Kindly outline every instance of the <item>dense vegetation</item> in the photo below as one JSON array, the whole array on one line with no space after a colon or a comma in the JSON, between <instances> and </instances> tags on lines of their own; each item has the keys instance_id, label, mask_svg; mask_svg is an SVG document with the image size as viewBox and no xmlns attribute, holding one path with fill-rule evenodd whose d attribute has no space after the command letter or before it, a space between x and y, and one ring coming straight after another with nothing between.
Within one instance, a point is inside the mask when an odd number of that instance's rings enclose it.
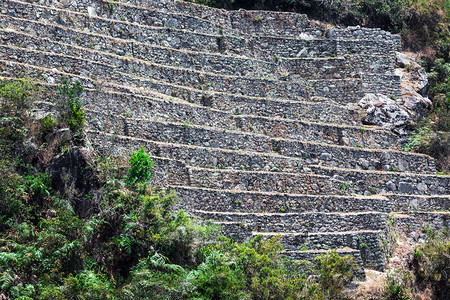
<instances>
[{"instance_id":1,"label":"dense vegetation","mask_svg":"<svg viewBox=\"0 0 450 300\"><path fill-rule=\"evenodd\" d=\"M172 209L177 197L172 192L152 188L149 182L152 176L153 161L143 148L133 153L127 162L117 158L93 158L84 145L84 111L81 104L82 86L77 82L73 84L64 79L55 94L26 81L4 81L0 83L0 267L0 299L9 299L334 299L343 298L343 289L352 280L355 267L352 257L341 257L335 251L318 257L315 263L289 261L281 257L282 247L278 238L267 240L260 237L246 243L237 243L230 239L218 236L219 229L209 224L200 224L184 212ZM34 100L40 98L54 102L53 114L29 113Z\"/></svg>"},{"instance_id":2,"label":"dense vegetation","mask_svg":"<svg viewBox=\"0 0 450 300\"><path fill-rule=\"evenodd\" d=\"M410 141L403 149L410 151L415 151L431 155L436 159L437 168L444 173L450 170L450 28L450 0L444 0L188 0L188 1L220 8L235 9L243 8L248 9L258 9L284 11L292 11L307 14L310 18L320 20L331 24L347 26L356 25L381 28L388 31L401 34L404 50L418 53L419 61L429 74L429 96L434 104L427 117L416 125L416 130L412 136Z\"/></svg>"}]
</instances>

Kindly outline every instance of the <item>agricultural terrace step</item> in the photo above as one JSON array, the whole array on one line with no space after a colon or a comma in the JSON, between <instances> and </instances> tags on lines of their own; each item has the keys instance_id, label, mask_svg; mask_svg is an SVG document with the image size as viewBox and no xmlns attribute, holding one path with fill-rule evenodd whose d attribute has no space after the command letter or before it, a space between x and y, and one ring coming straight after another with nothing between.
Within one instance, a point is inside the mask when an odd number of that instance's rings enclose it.
<instances>
[{"instance_id":1,"label":"agricultural terrace step","mask_svg":"<svg viewBox=\"0 0 450 300\"><path fill-rule=\"evenodd\" d=\"M221 189L231 189L253 191L280 192L284 193L315 194L357 195L382 193L391 188L393 193L406 194L425 194L448 195L449 177L440 176L394 173L396 172L384 172L368 171L346 170L346 174L338 169L330 174L337 174L348 175L347 178L337 175L332 178L328 177L318 177L317 174L328 173L327 167L323 167L323 170L318 169L312 174L304 174L243 171L231 170L214 170L197 168L191 167L191 186L205 187ZM428 190L423 192L423 186L427 186Z\"/></svg>"},{"instance_id":2,"label":"agricultural terrace step","mask_svg":"<svg viewBox=\"0 0 450 300\"><path fill-rule=\"evenodd\" d=\"M386 198L379 196L364 197L358 196L316 195L290 194L269 192L240 191L230 190L219 190L202 188L173 186L173 188L180 199L178 206L188 210L198 209L228 212L268 212L272 213L281 212L291 213L296 212L339 212L360 211L385 210L389 202Z\"/></svg>"},{"instance_id":3,"label":"agricultural terrace step","mask_svg":"<svg viewBox=\"0 0 450 300\"><path fill-rule=\"evenodd\" d=\"M450 224L450 211L446 211L438 212L410 212L406 214L390 214L388 218L390 223L400 228L404 228L411 232L411 231L426 230L431 227L436 230L441 230L444 228L449 228Z\"/></svg>"},{"instance_id":4,"label":"agricultural terrace step","mask_svg":"<svg viewBox=\"0 0 450 300\"><path fill-rule=\"evenodd\" d=\"M371 147L388 147L389 140L379 140L387 137L395 141L390 135L374 130L364 134L364 131L358 131L358 129L302 122L298 121L298 136L287 132L285 127L264 131L264 126L250 128L250 126L246 126L244 131L237 130L233 127L223 128L212 127L192 124L188 119L184 123L178 122L159 121L148 119L137 119L114 115L98 111L86 110L88 121L88 126L92 129L114 134L129 136L159 141L175 142L186 144L219 148L249 150L260 152L278 152L281 143L272 143L273 137L280 136L279 130L288 138L293 138L301 140L317 140L329 144L338 144L343 137L354 140L358 143ZM284 120L265 120L267 125L277 126ZM330 155L321 155L323 160L327 160ZM427 163L426 156L423 156L422 163ZM289 145L289 139L284 145ZM300 125L305 131L301 132ZM293 155L297 157L303 157L300 155ZM285 153L293 153L289 150Z\"/></svg>"},{"instance_id":5,"label":"agricultural terrace step","mask_svg":"<svg viewBox=\"0 0 450 300\"><path fill-rule=\"evenodd\" d=\"M184 48L198 51L217 52L225 52L268 59L275 59L279 57L295 57L303 52L309 57L317 56L324 57L335 55L340 56L349 53L367 53L375 55L389 55L394 57L394 47L390 41L382 39L355 40L327 39L301 39L285 37L254 37L246 35L241 37L222 35L217 33L203 34L173 28L149 26L103 18L73 11L64 10L10 0L6 1L9 7L3 10L10 16L37 20L43 18L56 24L61 23L69 27L80 28L99 33L106 33L112 36L133 39L141 42L145 41L174 48Z\"/></svg>"},{"instance_id":6,"label":"agricultural terrace step","mask_svg":"<svg viewBox=\"0 0 450 300\"><path fill-rule=\"evenodd\" d=\"M134 149L138 149L143 146L147 152L154 156L161 157L183 161L192 166L208 168L260 171L303 173L304 160L300 159L287 157L272 153L262 153L243 151L239 151L205 147L152 141L148 140L133 139L128 137L113 135L114 141L110 146L112 148L119 148L124 149L124 155L128 155ZM109 143L108 139L112 135L107 135L101 132L88 130L87 134L92 144L102 143L104 148Z\"/></svg>"},{"instance_id":7,"label":"agricultural terrace step","mask_svg":"<svg viewBox=\"0 0 450 300\"><path fill-rule=\"evenodd\" d=\"M233 132L226 134L222 131L205 133L209 136L207 140L194 139L192 136L200 137L202 131L190 131L191 125L185 122L176 137L169 133L168 140L164 140L164 136L148 139L125 136L120 134L122 126L124 134L128 125L119 125L106 121L105 126L110 133L96 130L90 130L92 138L100 142L113 134L115 143L110 147L122 147L131 151L142 146L150 152L164 156L168 155L191 160L193 165L203 167L227 168L228 167L249 170L282 171L289 172L302 170L304 172L309 170L308 166L314 163L319 163L323 166L334 166L341 159L347 159L347 164L359 169L365 167L369 164L375 166L380 165L383 161L385 169L389 170L395 166L405 168L404 171L410 171L434 174L432 160L428 163L430 158L424 155L417 155L391 150L368 150L297 141L284 140L287 147L293 147L293 149L273 148L280 140L268 139L264 141L256 140L256 144L248 144L255 140L249 137L238 144L230 144L229 137L233 142L237 139ZM160 132L167 132L173 129L172 133L182 125L173 127L173 123L158 122ZM248 147L241 150L252 151L251 154L240 156L239 152L242 147ZM42 104L38 105L48 112L53 108ZM253 151L257 151L271 154L262 156ZM164 151L157 145L165 143ZM240 158L233 161L233 155L238 155ZM262 143L268 143L268 147L264 148ZM277 151L271 153L270 146ZM298 152L292 151L299 148L303 149ZM274 162L278 160L278 156L282 161ZM263 157L268 159L259 160ZM382 161L377 160L379 156ZM292 153L288 155L282 153Z\"/></svg>"},{"instance_id":8,"label":"agricultural terrace step","mask_svg":"<svg viewBox=\"0 0 450 300\"><path fill-rule=\"evenodd\" d=\"M282 193L307 194L352 194L353 191L341 189L343 182L324 176L319 176L315 174L288 173L276 172L250 171L226 170L208 169L195 167L189 167L190 182L189 186L218 189L226 189L246 191L281 192Z\"/></svg>"},{"instance_id":9,"label":"agricultural terrace step","mask_svg":"<svg viewBox=\"0 0 450 300\"><path fill-rule=\"evenodd\" d=\"M450 195L410 195L388 194L383 195L389 199L390 199L390 203L395 202L396 204L396 208L391 210L394 211L414 212L417 211L450 211Z\"/></svg>"},{"instance_id":10,"label":"agricultural terrace step","mask_svg":"<svg viewBox=\"0 0 450 300\"><path fill-rule=\"evenodd\" d=\"M182 50L156 45L152 45L130 40L109 37L104 35L87 32L81 32L74 29L58 25L51 25L39 22L26 20L5 16L8 22L3 21L10 27L1 30L5 41L14 37L16 42L20 42L26 46L29 40L38 38L39 48L50 50L57 47L64 48L70 47L73 48L80 47L86 51L106 54L117 55L129 60L141 60L196 70L216 73L225 75L256 76L267 78L276 78L280 76L281 69L285 72L285 66L277 63L248 58L227 55L216 53L212 53ZM34 27L39 36L17 30L22 25L26 25Z\"/></svg>"},{"instance_id":11,"label":"agricultural terrace step","mask_svg":"<svg viewBox=\"0 0 450 300\"><path fill-rule=\"evenodd\" d=\"M252 235L255 236L262 234L266 238L268 238L280 235L280 240L283 246L286 251L313 250L330 249L343 248L347 247L360 250L362 259L365 266L377 269L377 270L384 269L385 259L380 241L385 235L383 231L375 230L361 230L359 231L354 231L315 233L280 233L276 232L270 233L253 232Z\"/></svg>"},{"instance_id":12,"label":"agricultural terrace step","mask_svg":"<svg viewBox=\"0 0 450 300\"><path fill-rule=\"evenodd\" d=\"M394 212L434 211L443 210L449 210L450 200L449 195L439 196L398 195L396 194L367 196L310 195L277 193L273 192L260 192L225 190L221 190L183 186L176 185L171 187L176 193L179 199L178 207L190 211L194 209L199 209L215 211L234 212L269 212L273 213L278 212L304 212L308 211L325 212L378 211L387 213Z\"/></svg>"},{"instance_id":13,"label":"agricultural terrace step","mask_svg":"<svg viewBox=\"0 0 450 300\"><path fill-rule=\"evenodd\" d=\"M183 173L185 177L182 181L177 182L168 175L164 177L164 181L165 185L157 185L160 186L176 185L180 184L203 188L227 189L242 190L290 193L303 194L339 194L341 190L340 187L344 182L324 176L318 176L314 174L290 173L258 171L224 170L203 168L188 166L183 162L177 161L182 167L182 171L174 170L170 170L171 165L167 167L164 165L160 166L167 174L172 173ZM128 151L128 148L110 146L115 144L116 139L115 135L105 136L104 143L97 141L91 145L96 151L102 154L107 154L115 156L122 155ZM170 161L176 161L166 158L159 159ZM88 131L88 138L92 137ZM345 192L351 193L351 191L347 190ZM186 184L182 182L190 182Z\"/></svg>"},{"instance_id":14,"label":"agricultural terrace step","mask_svg":"<svg viewBox=\"0 0 450 300\"><path fill-rule=\"evenodd\" d=\"M154 141L117 135L118 134L107 134L103 132L88 130L88 136L93 144L102 144L101 149L106 149L110 148L121 149L123 155L129 155L129 152L144 147L146 151L156 156L180 160L185 162L192 166L205 168L242 170L255 171L264 171L290 173L301 173L310 172L305 160L295 158L287 157L272 153L262 153L222 149L191 145L169 143L162 141Z\"/></svg>"},{"instance_id":15,"label":"agricultural terrace step","mask_svg":"<svg viewBox=\"0 0 450 300\"><path fill-rule=\"evenodd\" d=\"M351 213L323 213L319 212L303 213L234 213L203 211L194 211L194 214L204 219L222 222L235 222L243 224L243 228L251 232L255 231L262 232L299 233L300 232L333 232L348 231L371 230L385 230L387 222L386 214L377 212ZM234 231L228 231L232 236Z\"/></svg>"},{"instance_id":16,"label":"agricultural terrace step","mask_svg":"<svg viewBox=\"0 0 450 300\"><path fill-rule=\"evenodd\" d=\"M369 73L374 74L394 74L395 60L391 57L374 55L358 56L347 54L341 57L311 58L287 58L281 59L281 64L285 71L294 79L298 77L310 79L332 79L350 77L356 77L360 74L365 74Z\"/></svg>"},{"instance_id":17,"label":"agricultural terrace step","mask_svg":"<svg viewBox=\"0 0 450 300\"><path fill-rule=\"evenodd\" d=\"M208 30L208 23L211 30L219 26L223 30L234 32L237 34L246 34L257 35L262 33L274 35L291 36L297 37L301 33L319 37L323 35L324 31L323 27L316 25L308 20L307 16L294 13L278 13L263 11L230 11L214 9L203 6L188 6L178 2L169 3L160 1L156 3L147 3L140 1L91 1L91 4L71 3L67 3L69 8L73 10L78 10L82 9L87 10L88 6L96 2L104 3L96 7L96 14L118 19L123 18L139 23L147 22L146 25L170 25L174 27L185 27L190 25L192 30ZM185 24L184 15L193 18L190 23ZM149 14L153 17L148 22ZM159 22L159 24L151 23L149 22ZM202 26L202 21L207 23ZM161 3L165 7L160 7Z\"/></svg>"},{"instance_id":18,"label":"agricultural terrace step","mask_svg":"<svg viewBox=\"0 0 450 300\"><path fill-rule=\"evenodd\" d=\"M404 194L431 195L450 195L450 176L425 174L418 174L398 172L375 171L365 170L359 170L318 166L310 166L314 173L332 177L345 182L341 189L349 188L359 192L373 194L389 192Z\"/></svg>"},{"instance_id":19,"label":"agricultural terrace step","mask_svg":"<svg viewBox=\"0 0 450 300\"><path fill-rule=\"evenodd\" d=\"M307 250L303 251L286 251L281 253L286 258L299 261L300 260L309 261L313 262L316 257L323 255L331 251L332 250ZM354 275L362 280L365 280L364 264L359 250L348 248L342 249L336 249L337 253L341 256L350 256L354 257L356 263L360 268L354 271ZM383 269L378 270L384 270L384 266Z\"/></svg>"},{"instance_id":20,"label":"agricultural terrace step","mask_svg":"<svg viewBox=\"0 0 450 300\"><path fill-rule=\"evenodd\" d=\"M426 155L404 152L395 150L369 149L364 148L366 145L357 144L355 141L349 141L346 137L342 137L339 144L344 146L328 145L322 143L304 142L279 138L272 139L272 148L282 155L292 157L301 157L306 158L308 164L326 165L340 168L377 170L419 173L435 174L435 164L434 159ZM358 147L348 147L349 144L354 145Z\"/></svg>"},{"instance_id":21,"label":"agricultural terrace step","mask_svg":"<svg viewBox=\"0 0 450 300\"><path fill-rule=\"evenodd\" d=\"M74 68L75 64L78 64L79 72L83 74L91 74L91 77L102 75L102 79L110 76L113 78L118 76L119 72L147 78L150 80L160 80L169 84L173 84L200 89L205 89L228 93L262 97L270 96L273 97L287 97L292 94L302 95L302 89L306 86L305 83L297 83L264 79L224 75L220 75L175 67L169 67L143 61L131 61L129 59L114 55L105 54L105 56L98 52L74 48L67 50L73 55L67 55L63 53L35 50L7 45L1 45L2 59L15 59L20 62L32 63L39 65L50 67L55 67L59 66L63 69ZM58 47L54 50L64 51L62 47ZM38 48L38 43L33 48Z\"/></svg>"},{"instance_id":22,"label":"agricultural terrace step","mask_svg":"<svg viewBox=\"0 0 450 300\"><path fill-rule=\"evenodd\" d=\"M317 102L307 102L276 100L271 101L261 98L247 98L251 103L246 103L244 98L241 103L248 106L231 108L220 106L216 109L215 105L207 106L188 102L181 99L150 91L145 91L147 95L137 94L144 92L128 86L114 85L114 91L102 86L95 89L85 88L85 92L82 96L84 105L91 110L107 111L113 114L136 118L152 115L154 119L176 121L183 121L189 120L192 124L214 125L218 126L226 120L228 127L231 117L235 119L240 117L230 116L230 114L240 115L244 113L256 116L260 115L297 120L309 120L315 122L328 123L332 120L344 126L346 121L352 125L357 125L358 112L343 106ZM53 94L57 92L56 84L33 80L38 84L48 93ZM258 111L252 111L252 106L257 107ZM304 109L301 115L295 113ZM331 119L321 119L330 115Z\"/></svg>"},{"instance_id":23,"label":"agricultural terrace step","mask_svg":"<svg viewBox=\"0 0 450 300\"><path fill-rule=\"evenodd\" d=\"M395 61L391 57L370 55L364 56L346 55L342 57L282 59L275 62L267 62L254 59L192 51L180 50L150 45L144 45L139 42L134 42L132 52L137 53L134 57L134 61L157 62L161 64L227 75L261 77L273 79L294 80L301 78L317 79L321 78L330 79L353 77L358 77L362 74L368 73L383 74L393 74ZM13 40L18 47L29 48L32 43L35 49L45 49L56 53L62 52L73 55L74 48L78 51L85 52L82 57L87 58L95 54L98 59L109 62L110 56L117 58L117 47L114 47L112 42L118 42L116 39L90 33L80 32L60 26L50 26L46 24L33 24L39 27L38 36L16 30L20 22L15 18L6 16L10 21L7 28L1 29L3 40L7 42ZM133 57L125 56L128 62ZM127 40L122 40L123 43L131 43ZM73 45L74 39L78 46Z\"/></svg>"},{"instance_id":24,"label":"agricultural terrace step","mask_svg":"<svg viewBox=\"0 0 450 300\"><path fill-rule=\"evenodd\" d=\"M120 77L115 80L122 80L126 77L140 78L141 84L151 87L157 81L161 84L165 84L213 92L219 92L260 97L282 97L287 98L293 95L310 97L315 95L335 98L339 103L358 102L367 92L381 93L401 98L401 93L399 77L394 75L376 75L368 74L358 78L311 80L300 80L296 82L282 81L267 79L214 74L193 70L159 65L141 60L137 61L131 61L120 56L106 54L105 61L101 62L102 55L97 51L75 47L69 51L72 55L36 50L12 46L2 45L2 59L15 59L20 62L33 63L37 65L45 65L49 67L73 68L74 64L78 64L79 72L86 74L91 74L91 77ZM55 51L60 51L65 47L56 47ZM38 42L33 48L38 48L40 43ZM173 94L173 88L169 94Z\"/></svg>"},{"instance_id":25,"label":"agricultural terrace step","mask_svg":"<svg viewBox=\"0 0 450 300\"><path fill-rule=\"evenodd\" d=\"M393 98L402 99L401 82L400 77L396 75L372 74L364 74L358 79L347 78L343 79L324 79L320 80L316 79L306 81L306 97L315 96L333 98L336 102L341 104L356 103L362 99L367 93L375 93L387 95ZM347 93L351 93L351 95L347 95Z\"/></svg>"}]
</instances>

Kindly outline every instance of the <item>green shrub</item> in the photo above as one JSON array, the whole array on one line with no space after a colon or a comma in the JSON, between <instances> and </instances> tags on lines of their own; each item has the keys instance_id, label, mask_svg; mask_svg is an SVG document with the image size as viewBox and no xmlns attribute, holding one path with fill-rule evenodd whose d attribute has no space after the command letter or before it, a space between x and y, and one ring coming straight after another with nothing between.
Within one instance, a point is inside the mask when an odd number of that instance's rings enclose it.
<instances>
[{"instance_id":1,"label":"green shrub","mask_svg":"<svg viewBox=\"0 0 450 300\"><path fill-rule=\"evenodd\" d=\"M385 281L385 285L383 291L383 299L390 300L406 300L411 299L411 293L410 289L411 281L407 273L404 273L399 270L395 270L397 271L392 271L387 274Z\"/></svg>"},{"instance_id":2,"label":"green shrub","mask_svg":"<svg viewBox=\"0 0 450 300\"><path fill-rule=\"evenodd\" d=\"M27 203L28 198L26 192L27 188L23 183L22 177L16 173L14 168L9 161L1 160L0 161L0 232L21 219L27 218L31 208Z\"/></svg>"},{"instance_id":3,"label":"green shrub","mask_svg":"<svg viewBox=\"0 0 450 300\"><path fill-rule=\"evenodd\" d=\"M35 176L33 175L29 175L25 177L25 183L29 190L31 195L35 198L40 198L49 197L50 195L49 189L50 181L50 175L48 174L43 173L39 173Z\"/></svg>"},{"instance_id":4,"label":"green shrub","mask_svg":"<svg viewBox=\"0 0 450 300\"><path fill-rule=\"evenodd\" d=\"M51 114L47 114L45 117L40 120L41 124L41 135L44 136L48 134L49 133L53 132L57 124L57 122L53 117Z\"/></svg>"},{"instance_id":5,"label":"green shrub","mask_svg":"<svg viewBox=\"0 0 450 300\"><path fill-rule=\"evenodd\" d=\"M0 117L3 117L7 115L11 115L20 116L29 106L31 102L30 98L36 93L36 86L30 81L26 79L22 80L11 81L5 80L0 82Z\"/></svg>"},{"instance_id":6,"label":"green shrub","mask_svg":"<svg viewBox=\"0 0 450 300\"><path fill-rule=\"evenodd\" d=\"M30 105L32 96L36 93L35 85L26 80L9 81L5 80L0 82L0 155L5 156L10 154L16 142L22 140L27 135L28 131L26 127L27 117L26 110Z\"/></svg>"},{"instance_id":7,"label":"green shrub","mask_svg":"<svg viewBox=\"0 0 450 300\"><path fill-rule=\"evenodd\" d=\"M346 286L351 282L354 277L354 272L357 266L354 257L350 256L340 256L335 250L319 256L314 259L318 267L318 274L319 278L318 281L319 285L327 299L337 299L341 298L342 293Z\"/></svg>"},{"instance_id":8,"label":"green shrub","mask_svg":"<svg viewBox=\"0 0 450 300\"><path fill-rule=\"evenodd\" d=\"M75 216L66 211L59 211L56 217L48 219L41 220L39 227L41 231L37 240L37 247L43 249L42 267L42 271L54 273L62 272L67 273L72 272L81 268L83 247L82 243L85 232L85 223Z\"/></svg>"},{"instance_id":9,"label":"green shrub","mask_svg":"<svg viewBox=\"0 0 450 300\"><path fill-rule=\"evenodd\" d=\"M224 253L213 251L208 255L203 263L192 274L195 278L193 281L196 289L194 295L206 299L237 299L248 298L248 291L246 290L244 273L242 267L234 261L233 257L228 256Z\"/></svg>"},{"instance_id":10,"label":"green shrub","mask_svg":"<svg viewBox=\"0 0 450 300\"><path fill-rule=\"evenodd\" d=\"M431 284L433 295L438 299L444 299L450 292L450 239L448 229L440 233L436 233L433 231L429 231L428 236L428 240L424 245L419 247L414 250L414 254L413 263L414 271L419 282L427 284L427 283Z\"/></svg>"},{"instance_id":11,"label":"green shrub","mask_svg":"<svg viewBox=\"0 0 450 300\"><path fill-rule=\"evenodd\" d=\"M142 146L139 151L133 152L129 161L130 168L126 177L126 181L129 186L132 186L137 183L144 183L148 181L153 177L151 172L154 164L149 155L145 151Z\"/></svg>"},{"instance_id":12,"label":"green shrub","mask_svg":"<svg viewBox=\"0 0 450 300\"><path fill-rule=\"evenodd\" d=\"M82 106L81 101L81 95L84 89L79 81L72 84L70 84L66 77L61 78L61 85L58 85L60 103L62 106L62 110L63 121L66 122L69 127L72 131L76 133L84 127L85 121L85 112Z\"/></svg>"}]
</instances>

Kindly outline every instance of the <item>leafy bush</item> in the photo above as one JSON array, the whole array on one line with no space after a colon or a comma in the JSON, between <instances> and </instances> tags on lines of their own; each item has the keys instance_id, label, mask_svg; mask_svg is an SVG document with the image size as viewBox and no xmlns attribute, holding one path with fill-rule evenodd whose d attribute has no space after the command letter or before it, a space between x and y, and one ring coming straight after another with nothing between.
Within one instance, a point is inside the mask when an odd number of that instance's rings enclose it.
<instances>
[{"instance_id":1,"label":"leafy bush","mask_svg":"<svg viewBox=\"0 0 450 300\"><path fill-rule=\"evenodd\" d=\"M50 195L49 189L50 181L50 175L48 174L42 173L38 173L37 176L31 175L26 176L25 181L25 183L29 190L31 195L36 199L36 198L40 198L49 197Z\"/></svg>"},{"instance_id":2,"label":"leafy bush","mask_svg":"<svg viewBox=\"0 0 450 300\"><path fill-rule=\"evenodd\" d=\"M129 159L130 168L127 175L126 179L127 185L131 186L137 183L144 183L148 181L153 177L151 172L154 164L149 155L145 151L143 147L139 148L141 149L132 154L130 160Z\"/></svg>"},{"instance_id":3,"label":"leafy bush","mask_svg":"<svg viewBox=\"0 0 450 300\"><path fill-rule=\"evenodd\" d=\"M385 285L383 291L383 299L390 300L406 300L410 299L412 295L410 290L411 280L406 272L404 273L398 270L392 271L387 274L385 281Z\"/></svg>"},{"instance_id":4,"label":"leafy bush","mask_svg":"<svg viewBox=\"0 0 450 300\"><path fill-rule=\"evenodd\" d=\"M441 233L436 233L433 231L428 231L428 241L422 246L416 248L414 252L413 265L418 282L424 284L430 283L431 285L434 296L438 299L444 299L450 292L450 238L448 230Z\"/></svg>"},{"instance_id":5,"label":"leafy bush","mask_svg":"<svg viewBox=\"0 0 450 300\"><path fill-rule=\"evenodd\" d=\"M82 106L81 101L81 95L84 89L79 81L72 84L70 84L66 77L62 77L61 81L61 85L57 86L59 93L60 103L62 106L62 110L63 121L66 122L69 127L72 131L76 133L84 127L85 119L85 112Z\"/></svg>"},{"instance_id":6,"label":"leafy bush","mask_svg":"<svg viewBox=\"0 0 450 300\"><path fill-rule=\"evenodd\" d=\"M42 136L44 136L49 133L53 132L57 124L57 122L53 117L51 114L47 114L45 117L40 120L41 124L41 132Z\"/></svg>"},{"instance_id":7,"label":"leafy bush","mask_svg":"<svg viewBox=\"0 0 450 300\"><path fill-rule=\"evenodd\" d=\"M9 81L5 80L0 82L0 155L5 156L9 155L16 142L22 140L26 135L28 131L25 124L27 120L26 108L28 108L31 102L31 98L36 92L36 86L29 81L25 80Z\"/></svg>"},{"instance_id":8,"label":"leafy bush","mask_svg":"<svg viewBox=\"0 0 450 300\"><path fill-rule=\"evenodd\" d=\"M14 115L19 116L23 113L25 109L29 107L30 103L30 97L36 93L36 86L30 81L25 79L23 80L19 80L11 81L5 80L0 82L0 112L2 117L9 115Z\"/></svg>"},{"instance_id":9,"label":"leafy bush","mask_svg":"<svg viewBox=\"0 0 450 300\"><path fill-rule=\"evenodd\" d=\"M14 224L18 215L28 215L30 208L27 204L28 198L26 192L26 188L20 175L15 172L14 168L9 161L0 160L0 232L5 229Z\"/></svg>"},{"instance_id":10,"label":"leafy bush","mask_svg":"<svg viewBox=\"0 0 450 300\"><path fill-rule=\"evenodd\" d=\"M418 125L415 131L411 135L407 144L403 145L402 150L407 151L414 151L430 155L436 159L436 165L438 170L450 170L450 109L445 106L440 106L435 108L433 113L430 114L428 118L423 119Z\"/></svg>"},{"instance_id":11,"label":"leafy bush","mask_svg":"<svg viewBox=\"0 0 450 300\"><path fill-rule=\"evenodd\" d=\"M354 277L354 272L357 266L353 256L340 256L335 250L328 253L317 257L314 259L318 266L319 285L327 299L337 299L341 298L342 293L346 286L351 282Z\"/></svg>"}]
</instances>

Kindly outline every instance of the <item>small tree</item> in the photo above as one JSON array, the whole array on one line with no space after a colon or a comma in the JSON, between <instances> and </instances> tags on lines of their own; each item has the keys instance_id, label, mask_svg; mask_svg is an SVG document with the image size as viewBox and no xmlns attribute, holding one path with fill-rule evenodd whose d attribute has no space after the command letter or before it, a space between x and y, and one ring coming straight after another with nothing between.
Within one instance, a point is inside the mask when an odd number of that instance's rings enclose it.
<instances>
[{"instance_id":1,"label":"small tree","mask_svg":"<svg viewBox=\"0 0 450 300\"><path fill-rule=\"evenodd\" d=\"M145 151L143 147L139 148L141 149L132 154L129 161L130 167L128 174L125 179L126 179L126 183L130 186L132 186L137 183L143 183L148 181L153 177L151 172L154 164L149 155Z\"/></svg>"},{"instance_id":2,"label":"small tree","mask_svg":"<svg viewBox=\"0 0 450 300\"><path fill-rule=\"evenodd\" d=\"M319 279L319 283L324 293L326 299L342 299L343 295L342 293L346 286L353 280L354 276L353 272L357 266L354 257L348 255L344 256L341 256L334 250L328 253L318 256L313 260L317 263Z\"/></svg>"}]
</instances>

